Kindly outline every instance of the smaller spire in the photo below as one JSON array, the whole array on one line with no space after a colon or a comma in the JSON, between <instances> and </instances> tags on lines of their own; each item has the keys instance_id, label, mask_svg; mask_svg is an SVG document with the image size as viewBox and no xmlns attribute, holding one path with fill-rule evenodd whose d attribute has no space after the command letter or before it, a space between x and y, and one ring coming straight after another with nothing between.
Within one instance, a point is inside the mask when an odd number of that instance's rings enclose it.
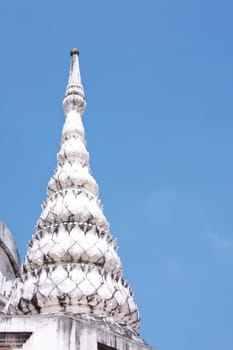
<instances>
[{"instance_id":1,"label":"smaller spire","mask_svg":"<svg viewBox=\"0 0 233 350\"><path fill-rule=\"evenodd\" d=\"M85 109L86 105L84 90L81 82L81 78L79 64L79 51L77 48L73 48L70 53L71 57L71 61L70 68L68 83L66 90L65 96L63 101L63 105L65 114L66 115L71 111L76 111L80 113L82 115Z\"/></svg>"}]
</instances>

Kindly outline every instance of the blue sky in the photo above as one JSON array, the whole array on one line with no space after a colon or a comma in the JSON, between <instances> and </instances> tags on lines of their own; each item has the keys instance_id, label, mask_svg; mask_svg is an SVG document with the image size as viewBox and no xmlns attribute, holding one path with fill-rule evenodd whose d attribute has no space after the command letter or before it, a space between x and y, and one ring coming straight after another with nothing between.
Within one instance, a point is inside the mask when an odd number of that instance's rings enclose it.
<instances>
[{"instance_id":1,"label":"blue sky","mask_svg":"<svg viewBox=\"0 0 233 350\"><path fill-rule=\"evenodd\" d=\"M125 276L133 287L141 315L141 335L150 344L161 350L233 349L233 215L233 167L232 163L233 135L233 50L232 46L233 24L233 4L231 0L196 0L94 1L54 0L48 1L10 0L0 2L1 63L0 68L0 106L1 126L0 149L1 168L0 187L0 216L13 233L23 259L26 249L26 244L33 234L42 201L46 198L46 187L56 165L56 154L59 148L61 130L64 121L62 101L68 76L70 48L78 46L80 52L81 72L87 100L87 108L84 119L93 175L98 181L105 214L110 222L112 235L117 238Z\"/></svg>"}]
</instances>

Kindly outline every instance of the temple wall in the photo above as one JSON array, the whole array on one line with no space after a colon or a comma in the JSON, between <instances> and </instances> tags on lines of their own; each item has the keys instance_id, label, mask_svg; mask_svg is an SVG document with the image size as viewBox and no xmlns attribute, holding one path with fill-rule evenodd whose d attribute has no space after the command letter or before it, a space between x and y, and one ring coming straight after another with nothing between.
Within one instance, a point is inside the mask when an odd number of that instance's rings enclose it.
<instances>
[{"instance_id":1,"label":"temple wall","mask_svg":"<svg viewBox=\"0 0 233 350\"><path fill-rule=\"evenodd\" d=\"M131 339L127 336L122 335L109 329L107 324L97 324L67 316L50 315L38 316L2 316L0 319L0 347L4 345L5 340L6 350L16 344L21 345L23 350L100 350L100 344L107 347L118 350L152 350L138 337Z\"/></svg>"}]
</instances>

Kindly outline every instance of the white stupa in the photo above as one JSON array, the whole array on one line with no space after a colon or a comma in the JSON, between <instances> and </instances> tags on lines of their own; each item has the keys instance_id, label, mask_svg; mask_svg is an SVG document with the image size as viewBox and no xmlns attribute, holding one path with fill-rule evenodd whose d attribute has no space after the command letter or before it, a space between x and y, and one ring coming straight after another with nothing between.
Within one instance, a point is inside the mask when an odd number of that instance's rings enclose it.
<instances>
[{"instance_id":1,"label":"white stupa","mask_svg":"<svg viewBox=\"0 0 233 350\"><path fill-rule=\"evenodd\" d=\"M71 49L71 63L68 83L63 103L65 115L65 122L62 133L61 147L57 157L57 168L48 185L46 201L42 204L42 211L37 223L35 232L28 246L28 250L22 266L20 276L16 276L12 290L11 296L4 310L4 315L0 319L0 349L2 344L22 345L24 350L51 349L109 350L114 349L149 349L138 334L139 328L139 314L133 298L133 293L127 282L123 279L121 262L117 252L116 244L109 231L109 225L104 215L98 195L98 186L90 171L89 156L86 146L82 117L86 105L79 67L79 53L77 49ZM3 336L3 329L13 336ZM21 334L21 341L14 333Z\"/></svg>"}]
</instances>

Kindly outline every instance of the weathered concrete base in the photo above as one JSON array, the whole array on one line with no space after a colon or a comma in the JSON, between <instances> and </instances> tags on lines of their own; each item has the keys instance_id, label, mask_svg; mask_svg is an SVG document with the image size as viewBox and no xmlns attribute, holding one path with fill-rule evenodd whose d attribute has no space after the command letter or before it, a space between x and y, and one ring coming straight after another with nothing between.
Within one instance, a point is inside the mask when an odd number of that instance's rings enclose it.
<instances>
[{"instance_id":1,"label":"weathered concrete base","mask_svg":"<svg viewBox=\"0 0 233 350\"><path fill-rule=\"evenodd\" d=\"M115 325L114 323L108 322L88 316L78 317L67 315L59 315L17 316L0 316L0 349L9 350L16 347L25 350L112 350L107 348L108 347L118 350L152 350L140 337L136 336L123 327Z\"/></svg>"}]
</instances>

